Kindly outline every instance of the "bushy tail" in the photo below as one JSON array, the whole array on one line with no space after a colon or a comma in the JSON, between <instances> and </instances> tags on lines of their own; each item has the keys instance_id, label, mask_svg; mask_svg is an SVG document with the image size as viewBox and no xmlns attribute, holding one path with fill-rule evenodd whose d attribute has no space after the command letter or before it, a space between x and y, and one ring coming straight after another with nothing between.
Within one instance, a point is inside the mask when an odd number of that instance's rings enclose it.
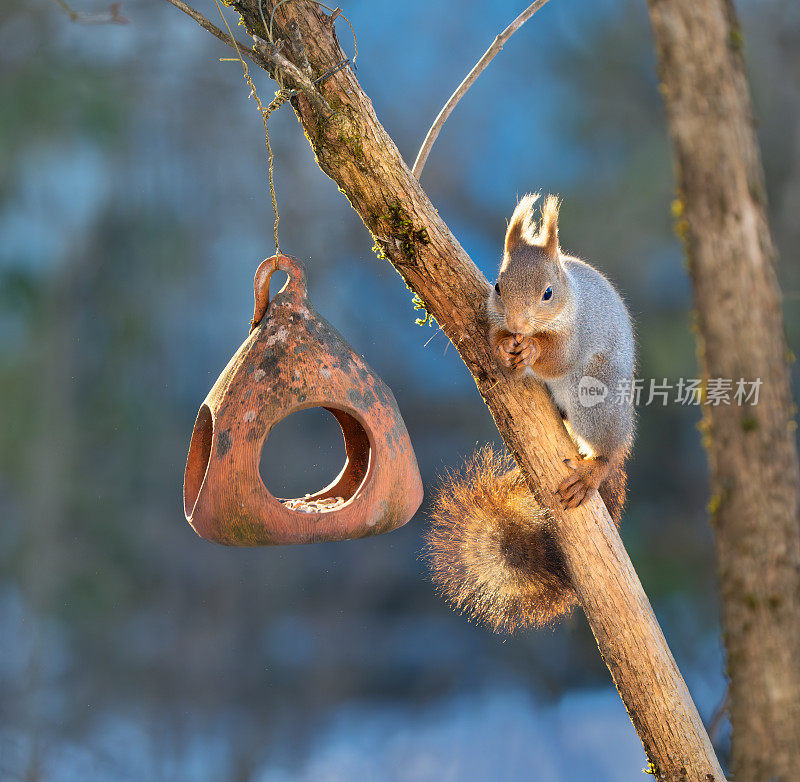
<instances>
[{"instance_id":1,"label":"bushy tail","mask_svg":"<svg viewBox=\"0 0 800 782\"><path fill-rule=\"evenodd\" d=\"M554 538L548 514L532 496L520 472L510 457L495 453L491 446L486 446L475 454L460 472L446 476L435 496L427 538L426 552L433 580L438 589L455 608L497 632L512 633L516 630L542 626L569 613L578 601ZM618 519L625 492L624 471L609 479L609 500L614 506L614 517Z\"/></svg>"}]
</instances>

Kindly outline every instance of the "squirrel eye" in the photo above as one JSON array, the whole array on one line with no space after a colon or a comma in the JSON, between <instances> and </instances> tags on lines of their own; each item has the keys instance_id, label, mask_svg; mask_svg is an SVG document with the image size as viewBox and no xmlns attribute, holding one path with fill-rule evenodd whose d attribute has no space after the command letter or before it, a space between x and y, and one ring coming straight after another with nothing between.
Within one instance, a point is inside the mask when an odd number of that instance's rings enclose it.
<instances>
[{"instance_id":1,"label":"squirrel eye","mask_svg":"<svg viewBox=\"0 0 800 782\"><path fill-rule=\"evenodd\" d=\"M553 294L552 287L548 286L544 292L542 296L542 301L547 301L551 299Z\"/></svg>"},{"instance_id":2,"label":"squirrel eye","mask_svg":"<svg viewBox=\"0 0 800 782\"><path fill-rule=\"evenodd\" d=\"M494 287L495 291L499 296L500 294L500 287L499 282L496 282Z\"/></svg>"}]
</instances>

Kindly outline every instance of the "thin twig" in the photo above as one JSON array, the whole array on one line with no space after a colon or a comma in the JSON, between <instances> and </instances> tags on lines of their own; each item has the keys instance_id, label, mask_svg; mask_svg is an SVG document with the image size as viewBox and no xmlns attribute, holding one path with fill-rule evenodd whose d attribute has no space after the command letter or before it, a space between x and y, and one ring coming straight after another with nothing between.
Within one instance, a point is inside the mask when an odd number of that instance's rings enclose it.
<instances>
[{"instance_id":1,"label":"thin twig","mask_svg":"<svg viewBox=\"0 0 800 782\"><path fill-rule=\"evenodd\" d=\"M549 0L536 0L511 23L502 33L497 36L491 45L465 78L448 100L433 123L419 151L412 170L413 175L419 180L431 149L445 122L458 103L496 55L502 50L504 45L512 35L530 19Z\"/></svg>"},{"instance_id":2,"label":"thin twig","mask_svg":"<svg viewBox=\"0 0 800 782\"><path fill-rule=\"evenodd\" d=\"M204 15L181 0L166 0L196 21L201 27L232 48L239 54L246 57L259 66L266 69L269 67L270 63L260 52L256 52L248 45L238 41L224 32L210 21Z\"/></svg>"},{"instance_id":3,"label":"thin twig","mask_svg":"<svg viewBox=\"0 0 800 782\"><path fill-rule=\"evenodd\" d=\"M181 0L167 0L173 5L196 21L199 25L243 56L247 57L256 64L269 71L271 66L278 69L293 80L297 88L303 91L316 106L329 114L332 110L328 104L316 90L313 82L295 65L279 52L280 46L270 44L254 35L256 45L254 49L228 35L207 19L204 15Z\"/></svg>"},{"instance_id":4,"label":"thin twig","mask_svg":"<svg viewBox=\"0 0 800 782\"><path fill-rule=\"evenodd\" d=\"M279 43L271 44L257 36L253 36L256 51L260 53L276 67L295 82L296 87L304 92L317 107L324 110L329 115L332 111L327 102L317 91L313 81L281 53Z\"/></svg>"},{"instance_id":5,"label":"thin twig","mask_svg":"<svg viewBox=\"0 0 800 782\"><path fill-rule=\"evenodd\" d=\"M439 327L434 333L426 342L423 347L427 347L430 342L435 338L442 329L443 327L440 325Z\"/></svg>"}]
</instances>

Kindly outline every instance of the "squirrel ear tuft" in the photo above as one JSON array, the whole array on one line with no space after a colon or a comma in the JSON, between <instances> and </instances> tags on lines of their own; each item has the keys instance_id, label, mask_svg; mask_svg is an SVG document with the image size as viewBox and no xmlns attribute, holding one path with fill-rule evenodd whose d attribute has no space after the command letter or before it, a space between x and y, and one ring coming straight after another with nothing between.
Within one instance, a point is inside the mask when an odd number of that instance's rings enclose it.
<instances>
[{"instance_id":1,"label":"squirrel ear tuft","mask_svg":"<svg viewBox=\"0 0 800 782\"><path fill-rule=\"evenodd\" d=\"M551 258L558 260L560 252L558 230L558 222L560 202L557 196L553 195L548 195L543 204L541 210L541 223L539 231L535 239L535 244L542 247Z\"/></svg>"},{"instance_id":2,"label":"squirrel ear tuft","mask_svg":"<svg viewBox=\"0 0 800 782\"><path fill-rule=\"evenodd\" d=\"M539 197L539 193L532 194L528 193L519 200L509 222L505 238L505 253L511 253L520 243L531 244L534 237L534 206Z\"/></svg>"}]
</instances>

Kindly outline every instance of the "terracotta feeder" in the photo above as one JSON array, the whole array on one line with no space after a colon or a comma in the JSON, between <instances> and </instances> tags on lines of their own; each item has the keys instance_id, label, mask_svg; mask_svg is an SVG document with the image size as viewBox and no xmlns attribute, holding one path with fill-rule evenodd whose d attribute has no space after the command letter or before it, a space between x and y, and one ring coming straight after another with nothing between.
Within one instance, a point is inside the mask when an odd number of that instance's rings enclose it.
<instances>
[{"instance_id":1,"label":"terracotta feeder","mask_svg":"<svg viewBox=\"0 0 800 782\"><path fill-rule=\"evenodd\" d=\"M186 518L199 535L217 543L242 546L292 544L351 539L387 532L405 524L420 506L423 494L421 478L409 437L392 392L331 325L316 312L307 297L305 269L296 258L278 254L260 264L254 279L255 309L250 334L219 377L200 408L192 434L184 478L184 506ZM342 429L346 458L342 471L330 485L315 494L282 501L268 491L258 470L262 448L272 428L290 413L319 406L333 414ZM280 269L289 275L285 287L269 302L269 284L272 274Z\"/></svg>"}]
</instances>

